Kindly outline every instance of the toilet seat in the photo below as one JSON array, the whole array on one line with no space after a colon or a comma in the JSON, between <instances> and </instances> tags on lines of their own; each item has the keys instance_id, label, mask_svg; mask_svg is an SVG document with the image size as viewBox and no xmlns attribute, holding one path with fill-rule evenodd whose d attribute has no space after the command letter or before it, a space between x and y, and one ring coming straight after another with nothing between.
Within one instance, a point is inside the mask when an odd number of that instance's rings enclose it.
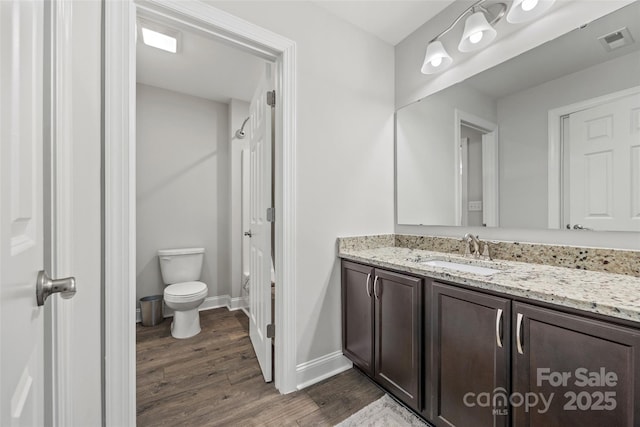
<instances>
[{"instance_id":1,"label":"toilet seat","mask_svg":"<svg viewBox=\"0 0 640 427\"><path fill-rule=\"evenodd\" d=\"M192 281L190 282L185 282L173 284L166 287L164 291L164 299L169 302L174 302L176 303L193 301L205 298L208 293L208 289L205 283L197 281Z\"/></svg>"}]
</instances>

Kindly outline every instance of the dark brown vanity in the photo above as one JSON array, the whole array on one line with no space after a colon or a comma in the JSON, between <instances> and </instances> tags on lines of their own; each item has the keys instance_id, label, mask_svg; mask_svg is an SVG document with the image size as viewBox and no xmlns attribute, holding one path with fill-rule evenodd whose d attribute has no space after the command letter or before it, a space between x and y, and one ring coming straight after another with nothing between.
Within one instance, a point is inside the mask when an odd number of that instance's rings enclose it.
<instances>
[{"instance_id":1,"label":"dark brown vanity","mask_svg":"<svg viewBox=\"0 0 640 427\"><path fill-rule=\"evenodd\" d=\"M562 306L456 283L427 275L410 273L342 259L342 276L343 353L360 369L394 396L434 425L465 427L521 426L542 427L597 426L640 427L640 330L637 323Z\"/></svg>"}]
</instances>

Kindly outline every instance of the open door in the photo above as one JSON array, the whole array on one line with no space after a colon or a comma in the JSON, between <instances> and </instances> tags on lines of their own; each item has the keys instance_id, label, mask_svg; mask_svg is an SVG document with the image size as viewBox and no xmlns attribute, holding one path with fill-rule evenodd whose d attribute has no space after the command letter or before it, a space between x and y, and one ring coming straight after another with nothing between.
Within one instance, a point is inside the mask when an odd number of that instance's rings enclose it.
<instances>
[{"instance_id":1,"label":"open door","mask_svg":"<svg viewBox=\"0 0 640 427\"><path fill-rule=\"evenodd\" d=\"M250 288L249 297L250 337L266 383L272 381L272 340L268 330L272 318L271 307L271 290L272 222L268 212L272 207L272 108L267 102L268 92L272 90L273 82L271 64L266 64L265 72L257 88L250 105L250 243Z\"/></svg>"},{"instance_id":2,"label":"open door","mask_svg":"<svg viewBox=\"0 0 640 427\"><path fill-rule=\"evenodd\" d=\"M0 1L0 239L0 426L31 426L44 425L44 355L43 307L37 307L35 290L38 273L43 267L43 87L43 3L38 1Z\"/></svg>"}]
</instances>

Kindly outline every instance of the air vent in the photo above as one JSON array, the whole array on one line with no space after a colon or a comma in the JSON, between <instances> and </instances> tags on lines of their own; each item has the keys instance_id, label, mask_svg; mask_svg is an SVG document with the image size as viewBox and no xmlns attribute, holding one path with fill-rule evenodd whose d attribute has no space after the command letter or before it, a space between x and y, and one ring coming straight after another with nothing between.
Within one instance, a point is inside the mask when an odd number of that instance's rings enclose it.
<instances>
[{"instance_id":1,"label":"air vent","mask_svg":"<svg viewBox=\"0 0 640 427\"><path fill-rule=\"evenodd\" d=\"M627 45L631 45L634 41L627 27L623 28L615 31L605 35L598 37L598 39L606 51L609 52Z\"/></svg>"}]
</instances>

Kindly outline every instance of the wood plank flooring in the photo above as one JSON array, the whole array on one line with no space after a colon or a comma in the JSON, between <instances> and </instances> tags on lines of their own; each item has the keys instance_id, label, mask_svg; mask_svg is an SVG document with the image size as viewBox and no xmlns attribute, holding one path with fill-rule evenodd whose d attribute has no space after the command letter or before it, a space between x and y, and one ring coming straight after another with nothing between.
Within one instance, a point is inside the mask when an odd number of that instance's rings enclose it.
<instances>
[{"instance_id":1,"label":"wood plank flooring","mask_svg":"<svg viewBox=\"0 0 640 427\"><path fill-rule=\"evenodd\" d=\"M230 312L224 308L200 312L202 332L192 339L178 340L171 337L169 330L171 318L155 327L137 326L137 425L143 426L333 426L382 396L384 392L359 371L352 369L301 391L281 396L271 383L264 382L248 336L248 320L242 311Z\"/></svg>"}]
</instances>

